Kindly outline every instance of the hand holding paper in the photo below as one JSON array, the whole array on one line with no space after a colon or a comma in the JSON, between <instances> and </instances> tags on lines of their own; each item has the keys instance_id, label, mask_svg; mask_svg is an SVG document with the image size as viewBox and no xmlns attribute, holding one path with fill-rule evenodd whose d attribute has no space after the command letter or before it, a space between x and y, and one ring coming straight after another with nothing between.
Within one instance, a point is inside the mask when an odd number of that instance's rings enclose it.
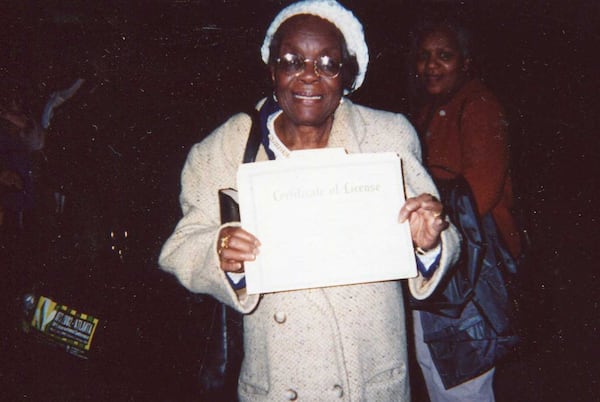
<instances>
[{"instance_id":1,"label":"hand holding paper","mask_svg":"<svg viewBox=\"0 0 600 402\"><path fill-rule=\"evenodd\" d=\"M218 236L217 247L217 252L219 256L221 269L227 272L238 273L243 272L244 261L254 261L259 251L260 242L252 234L237 226L229 226L222 228ZM220 207L221 223L236 222L240 220L237 191L230 188L228 189L223 189L219 191L219 203Z\"/></svg>"},{"instance_id":2,"label":"hand holding paper","mask_svg":"<svg viewBox=\"0 0 600 402\"><path fill-rule=\"evenodd\" d=\"M217 249L221 262L221 268L227 272L243 272L244 262L250 261L254 261L259 252L260 243L256 237L250 233L239 227L227 227L222 229L219 238L219 242Z\"/></svg>"},{"instance_id":3,"label":"hand holding paper","mask_svg":"<svg viewBox=\"0 0 600 402\"><path fill-rule=\"evenodd\" d=\"M439 200L429 194L421 194L419 196L407 199L400 212L398 220L402 223L408 219L410 223L411 235L414 244L419 248L427 250L434 248L439 244L441 236L441 232L449 226L443 215L443 206Z\"/></svg>"}]
</instances>

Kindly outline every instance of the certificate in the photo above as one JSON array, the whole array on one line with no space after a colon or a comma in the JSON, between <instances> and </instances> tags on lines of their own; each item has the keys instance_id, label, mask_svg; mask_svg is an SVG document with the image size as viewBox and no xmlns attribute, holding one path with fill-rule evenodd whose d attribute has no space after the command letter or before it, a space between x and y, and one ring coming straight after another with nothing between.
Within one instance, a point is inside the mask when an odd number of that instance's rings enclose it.
<instances>
[{"instance_id":1,"label":"certificate","mask_svg":"<svg viewBox=\"0 0 600 402\"><path fill-rule=\"evenodd\" d=\"M242 227L255 235L261 242L260 252L255 261L245 263L247 293L252 294L400 279L417 276L416 264L408 222L398 224L398 213L405 200L400 158L394 153L347 154L341 149L319 149L321 150L294 151L289 159L242 164L238 171L238 193Z\"/></svg>"}]
</instances>

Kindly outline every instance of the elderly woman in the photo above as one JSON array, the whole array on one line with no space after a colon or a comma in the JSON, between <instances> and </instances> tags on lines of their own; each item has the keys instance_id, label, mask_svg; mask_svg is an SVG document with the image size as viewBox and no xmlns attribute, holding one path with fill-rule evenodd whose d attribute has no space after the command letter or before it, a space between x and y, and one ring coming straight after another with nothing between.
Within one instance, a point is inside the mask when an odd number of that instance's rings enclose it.
<instances>
[{"instance_id":1,"label":"elderly woman","mask_svg":"<svg viewBox=\"0 0 600 402\"><path fill-rule=\"evenodd\" d=\"M164 270L174 273L185 287L194 292L210 294L244 314L244 358L238 385L238 397L244 401L298 400L408 401L410 397L407 364L405 318L401 282L391 281L254 295L234 288L227 274L242 271L244 262L254 260L261 246L260 240L236 223L220 225L217 198L218 188L236 187L236 172L241 161L250 128L250 118L239 113L190 150L182 175L181 205L184 215L161 251L160 264ZM403 116L355 105L343 96L362 85L369 57L361 25L353 14L334 1L307 0L292 4L278 14L267 31L262 51L263 60L268 64L274 87L274 96L266 122L265 135L256 160L285 158L293 150L343 146L349 153L393 151L399 154L403 162L408 199L399 212L399 222L409 221L414 244L423 261L418 264L423 273L409 280L409 288L416 298L425 298L430 295L447 268L456 259L458 236L443 218L442 206L435 197L436 189L421 163L419 143L415 131Z\"/></svg>"}]
</instances>

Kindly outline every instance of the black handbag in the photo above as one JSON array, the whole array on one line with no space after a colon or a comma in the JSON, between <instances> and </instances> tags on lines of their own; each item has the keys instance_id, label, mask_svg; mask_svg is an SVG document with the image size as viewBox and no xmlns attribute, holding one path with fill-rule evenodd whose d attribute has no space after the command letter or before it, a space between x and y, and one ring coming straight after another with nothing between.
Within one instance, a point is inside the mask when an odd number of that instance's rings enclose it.
<instances>
[{"instance_id":1,"label":"black handbag","mask_svg":"<svg viewBox=\"0 0 600 402\"><path fill-rule=\"evenodd\" d=\"M243 357L243 315L230 307L207 295L201 295L202 308L210 312L206 330L204 351L201 357L199 374L200 382L200 394L206 400L237 401L237 382ZM258 111L253 110L248 113L252 118L252 123L243 158L243 163L249 163L254 162L261 142L258 119ZM240 220L239 209L236 201L223 190L218 192L221 222L225 223Z\"/></svg>"},{"instance_id":2,"label":"black handbag","mask_svg":"<svg viewBox=\"0 0 600 402\"><path fill-rule=\"evenodd\" d=\"M474 297L474 287L480 272L484 255L486 251L486 247L470 187L461 176L454 179L442 180L435 180L445 212L450 220L457 228L462 236L461 250L459 260L451 267L430 297L421 301L410 296L410 305L413 309L422 310L454 318L459 317L465 306Z\"/></svg>"},{"instance_id":3,"label":"black handbag","mask_svg":"<svg viewBox=\"0 0 600 402\"><path fill-rule=\"evenodd\" d=\"M459 317L467 303L472 300L482 307L482 313L490 315L490 321L499 323L496 326L499 330L506 327L506 320L503 316L509 316L508 310L497 306L504 306L508 300L508 287L512 284L513 278L517 271L517 261L509 253L500 236L495 222L490 213L480 217L469 185L463 177L459 175L451 179L434 179L446 214L462 236L460 259L450 269L430 297L423 300L409 299L412 308L454 318Z\"/></svg>"},{"instance_id":4,"label":"black handbag","mask_svg":"<svg viewBox=\"0 0 600 402\"><path fill-rule=\"evenodd\" d=\"M479 375L493 367L497 361L512 351L519 340L515 323L518 306L514 283L518 265L503 243L491 213L479 217L469 183L459 174L452 179L435 179L445 211L450 220L462 235L460 259L446 274L432 295L424 300L417 300L409 296L410 307L422 311L420 316L423 329L423 339L427 345L445 388L450 388Z\"/></svg>"},{"instance_id":5,"label":"black handbag","mask_svg":"<svg viewBox=\"0 0 600 402\"><path fill-rule=\"evenodd\" d=\"M421 318L424 337L444 386L450 388L481 374L494 366L496 362L513 350L519 339L515 323L518 306L515 287L517 263L504 246L493 218L490 213L480 217L469 185L461 175L451 179L435 180L443 204L448 217L462 235L461 254L458 262L449 270L432 295L424 300L417 300L409 296L410 307L422 311Z\"/></svg>"}]
</instances>

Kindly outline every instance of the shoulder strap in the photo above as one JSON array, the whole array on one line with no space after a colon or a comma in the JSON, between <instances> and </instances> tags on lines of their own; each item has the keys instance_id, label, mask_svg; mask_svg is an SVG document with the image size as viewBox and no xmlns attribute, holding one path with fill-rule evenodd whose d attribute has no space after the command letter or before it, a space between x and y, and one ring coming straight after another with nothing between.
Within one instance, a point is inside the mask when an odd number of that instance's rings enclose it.
<instances>
[{"instance_id":1,"label":"shoulder strap","mask_svg":"<svg viewBox=\"0 0 600 402\"><path fill-rule=\"evenodd\" d=\"M247 141L243 159L243 163L251 163L255 161L258 150L261 143L261 137L259 119L259 110L253 109L247 113L250 116L252 121L249 136Z\"/></svg>"}]
</instances>

